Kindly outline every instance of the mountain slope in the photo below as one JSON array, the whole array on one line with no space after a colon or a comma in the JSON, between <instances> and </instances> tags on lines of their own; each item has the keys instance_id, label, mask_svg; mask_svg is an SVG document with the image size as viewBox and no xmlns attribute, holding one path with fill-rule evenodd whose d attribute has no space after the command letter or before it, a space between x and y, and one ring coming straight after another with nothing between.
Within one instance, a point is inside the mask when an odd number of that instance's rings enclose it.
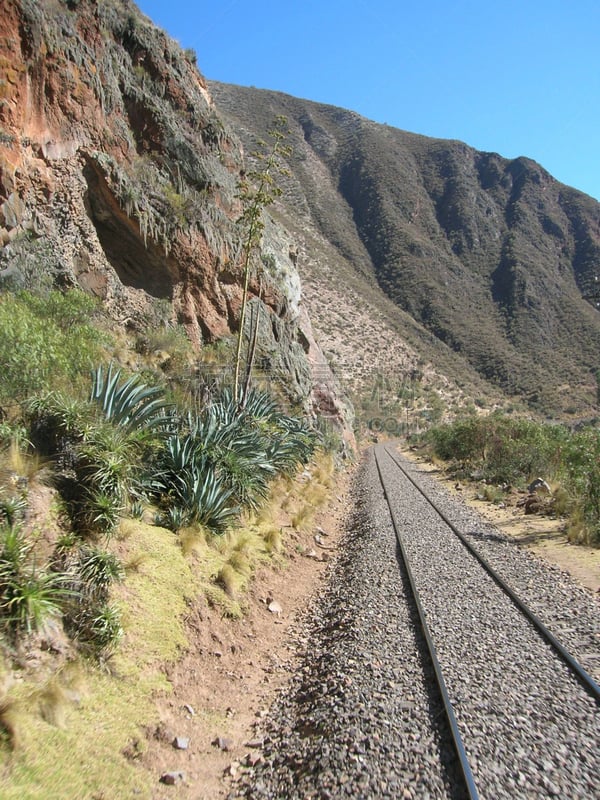
<instances>
[{"instance_id":1,"label":"mountain slope","mask_svg":"<svg viewBox=\"0 0 600 800\"><path fill-rule=\"evenodd\" d=\"M361 295L380 291L462 360L463 379L472 379L466 364L507 393L522 396L534 406L556 414L569 410L594 414L597 397L595 373L600 365L600 312L585 296L600 269L600 203L556 181L536 163L524 157L509 161L493 153L481 153L459 142L432 139L371 122L352 112L271 92L210 82L217 105L237 129L248 149L268 128L275 115L286 115L290 129L291 173L285 196L285 223L325 239L338 255L333 283L354 283ZM407 317L383 302L388 321L414 342ZM429 349L427 357L455 376L457 363L448 353L438 356Z\"/></svg>"}]
</instances>

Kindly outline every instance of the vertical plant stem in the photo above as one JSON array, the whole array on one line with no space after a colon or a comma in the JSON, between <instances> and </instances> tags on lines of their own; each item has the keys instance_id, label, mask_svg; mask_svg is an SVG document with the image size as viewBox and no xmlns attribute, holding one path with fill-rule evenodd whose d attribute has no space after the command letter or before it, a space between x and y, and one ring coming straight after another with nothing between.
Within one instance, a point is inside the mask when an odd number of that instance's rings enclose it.
<instances>
[{"instance_id":1,"label":"vertical plant stem","mask_svg":"<svg viewBox=\"0 0 600 800\"><path fill-rule=\"evenodd\" d=\"M258 304L254 311L254 315L251 338L249 344L248 356L247 361L245 378L241 401L242 408L245 406L248 393L250 387L251 373L255 358L258 338L258 332L260 317L260 307ZM262 275L259 276L258 301L262 299Z\"/></svg>"},{"instance_id":2,"label":"vertical plant stem","mask_svg":"<svg viewBox=\"0 0 600 800\"><path fill-rule=\"evenodd\" d=\"M240 378L244 332L247 311L249 287L252 268L252 258L254 250L259 248L263 229L262 213L265 207L273 203L275 198L281 191L274 184L271 172L276 169L280 174L286 173L279 163L280 156L289 154L289 149L282 144L285 135L282 129L286 123L285 117L277 117L275 129L269 132L274 143L268 156L257 154L258 159L264 163L263 169L249 174L249 178L256 180L257 188L253 189L245 179L240 188L240 197L245 207L239 221L246 229L243 248L243 292L235 359L233 392L235 400L241 406L247 393L249 378L247 374L243 396L240 396ZM248 344L247 363L250 363L256 348L256 343L250 335Z\"/></svg>"}]
</instances>

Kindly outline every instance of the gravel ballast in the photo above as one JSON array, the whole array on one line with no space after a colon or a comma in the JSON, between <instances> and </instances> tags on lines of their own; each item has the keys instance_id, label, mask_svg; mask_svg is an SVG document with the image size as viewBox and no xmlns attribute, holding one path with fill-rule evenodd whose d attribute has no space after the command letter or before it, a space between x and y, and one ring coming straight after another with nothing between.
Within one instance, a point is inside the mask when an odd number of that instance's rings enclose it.
<instances>
[{"instance_id":1,"label":"gravel ballast","mask_svg":"<svg viewBox=\"0 0 600 800\"><path fill-rule=\"evenodd\" d=\"M354 487L358 503L326 589L315 603L300 635L304 663L264 721L262 760L240 780L230 797L275 798L464 798L445 717L413 603L407 593L407 579L373 457L370 453ZM600 785L594 758L600 736L600 713L594 701L582 693L578 682L563 668L504 596L498 596L494 582L471 567L445 532L440 520L379 447L383 475L399 487L392 492L396 515L402 522L417 581L476 780L480 798L600 797ZM449 499L435 486L436 500L459 527L494 551L505 578L527 589L526 603L560 606L555 615L547 608L547 617L577 645L592 658L599 606L593 597L501 538L467 508Z\"/></svg>"}]
</instances>

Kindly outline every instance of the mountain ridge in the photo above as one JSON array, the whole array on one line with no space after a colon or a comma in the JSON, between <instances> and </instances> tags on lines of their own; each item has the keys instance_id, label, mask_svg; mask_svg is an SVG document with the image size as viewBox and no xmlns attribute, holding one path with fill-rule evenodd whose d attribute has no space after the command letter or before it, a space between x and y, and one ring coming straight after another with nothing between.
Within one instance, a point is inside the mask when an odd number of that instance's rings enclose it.
<instances>
[{"instance_id":1,"label":"mountain ridge","mask_svg":"<svg viewBox=\"0 0 600 800\"><path fill-rule=\"evenodd\" d=\"M596 379L600 341L600 313L584 297L600 268L600 205L594 199L555 180L543 167L525 156L510 160L493 153L484 153L456 140L434 139L370 121L356 113L279 93L209 81L212 96L251 151L253 139L261 138L274 116L287 117L293 154L289 163L295 190L284 195L287 219L303 212L305 225L314 227L335 246L355 278L361 275L458 355L488 381L509 394L523 397L535 408L557 415L569 410L584 414L596 414Z\"/></svg>"},{"instance_id":2,"label":"mountain ridge","mask_svg":"<svg viewBox=\"0 0 600 800\"><path fill-rule=\"evenodd\" d=\"M262 250L269 285L250 284L251 296L261 295L268 349L284 371L301 378L300 395L310 393L310 367L293 368L306 357L308 321L300 322L298 267L312 305L312 321L334 367L347 375L350 388L359 398L383 377L421 373L428 386L454 384L452 403L461 395L491 406L497 397L516 398L551 416L590 417L598 415L600 314L589 299L600 269L600 203L557 181L535 161L480 152L457 140L434 139L370 121L355 112L278 93L206 81L197 69L195 54L182 50L130 3L6 1L6 31L0 55L9 68L0 115L0 273L23 281L40 279L79 286L100 297L113 316L134 326L147 314L184 326L197 347L235 333L242 295L239 279L236 180L252 162L252 150L280 114L289 119L291 152L279 202L271 207ZM361 340L361 328L373 330L370 341ZM285 340L286 356L275 355Z\"/></svg>"}]
</instances>

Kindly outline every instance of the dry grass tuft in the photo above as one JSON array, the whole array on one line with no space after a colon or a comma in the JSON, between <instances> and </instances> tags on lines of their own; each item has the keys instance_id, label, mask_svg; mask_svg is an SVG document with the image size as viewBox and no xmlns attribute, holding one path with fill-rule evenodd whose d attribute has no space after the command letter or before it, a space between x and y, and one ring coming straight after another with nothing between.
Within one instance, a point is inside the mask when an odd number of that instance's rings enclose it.
<instances>
[{"instance_id":1,"label":"dry grass tuft","mask_svg":"<svg viewBox=\"0 0 600 800\"><path fill-rule=\"evenodd\" d=\"M269 498L258 511L256 514L256 520L257 524L270 523L277 515L282 510L288 512L293 502L296 486L292 478L285 476L277 479L272 485Z\"/></svg>"},{"instance_id":2,"label":"dry grass tuft","mask_svg":"<svg viewBox=\"0 0 600 800\"><path fill-rule=\"evenodd\" d=\"M293 506L294 500L292 495L287 495L282 498L279 506L281 510L288 513L292 510Z\"/></svg>"},{"instance_id":3,"label":"dry grass tuft","mask_svg":"<svg viewBox=\"0 0 600 800\"><path fill-rule=\"evenodd\" d=\"M312 480L316 482L327 489L331 489L334 483L335 469L335 462L333 454L323 452L319 454L311 470L312 474Z\"/></svg>"},{"instance_id":4,"label":"dry grass tuft","mask_svg":"<svg viewBox=\"0 0 600 800\"><path fill-rule=\"evenodd\" d=\"M269 526L262 532L262 536L265 542L266 549L268 553L280 553L283 545L282 538L282 529L274 526Z\"/></svg>"},{"instance_id":5,"label":"dry grass tuft","mask_svg":"<svg viewBox=\"0 0 600 800\"><path fill-rule=\"evenodd\" d=\"M302 494L303 499L312 507L319 507L326 501L329 491L328 487L315 481L311 481L305 485Z\"/></svg>"},{"instance_id":6,"label":"dry grass tuft","mask_svg":"<svg viewBox=\"0 0 600 800\"><path fill-rule=\"evenodd\" d=\"M573 499L570 493L560 484L551 484L553 503L553 510L556 515L561 516L566 516L569 512L573 504Z\"/></svg>"},{"instance_id":7,"label":"dry grass tuft","mask_svg":"<svg viewBox=\"0 0 600 800\"><path fill-rule=\"evenodd\" d=\"M575 544L587 544L588 542L587 527L584 515L581 509L575 509L571 514L566 530L566 533L568 541Z\"/></svg>"},{"instance_id":8,"label":"dry grass tuft","mask_svg":"<svg viewBox=\"0 0 600 800\"><path fill-rule=\"evenodd\" d=\"M178 535L179 541L182 551L185 556L189 556L193 554L199 554L207 545L207 540L210 534L203 526L190 526L179 530Z\"/></svg>"},{"instance_id":9,"label":"dry grass tuft","mask_svg":"<svg viewBox=\"0 0 600 800\"><path fill-rule=\"evenodd\" d=\"M120 519L116 534L116 538L120 541L125 541L133 534L135 534L141 521L134 518L125 517Z\"/></svg>"},{"instance_id":10,"label":"dry grass tuft","mask_svg":"<svg viewBox=\"0 0 600 800\"><path fill-rule=\"evenodd\" d=\"M243 610L239 602L235 599L229 596L220 585L213 584L206 587L204 594L208 603L213 606L219 608L226 617L233 619L241 619L243 616Z\"/></svg>"},{"instance_id":11,"label":"dry grass tuft","mask_svg":"<svg viewBox=\"0 0 600 800\"><path fill-rule=\"evenodd\" d=\"M239 574L231 564L227 563L221 567L216 578L217 585L220 585L228 597L233 598L237 593L240 587L241 580Z\"/></svg>"},{"instance_id":12,"label":"dry grass tuft","mask_svg":"<svg viewBox=\"0 0 600 800\"><path fill-rule=\"evenodd\" d=\"M242 577L247 578L251 575L253 570L249 554L242 550L234 550L230 555L228 563Z\"/></svg>"},{"instance_id":13,"label":"dry grass tuft","mask_svg":"<svg viewBox=\"0 0 600 800\"><path fill-rule=\"evenodd\" d=\"M299 507L291 516L291 525L298 531L308 532L314 524L314 517L315 509L310 505L306 504Z\"/></svg>"},{"instance_id":14,"label":"dry grass tuft","mask_svg":"<svg viewBox=\"0 0 600 800\"><path fill-rule=\"evenodd\" d=\"M6 461L7 467L19 476L30 479L40 471L44 467L44 462L38 454L29 454L22 451L17 441L12 440L10 444L9 448L6 454Z\"/></svg>"},{"instance_id":15,"label":"dry grass tuft","mask_svg":"<svg viewBox=\"0 0 600 800\"><path fill-rule=\"evenodd\" d=\"M256 538L249 528L241 528L230 532L226 537L231 550L242 552L247 552L256 548Z\"/></svg>"},{"instance_id":16,"label":"dry grass tuft","mask_svg":"<svg viewBox=\"0 0 600 800\"><path fill-rule=\"evenodd\" d=\"M0 702L0 728L7 738L11 750L17 750L21 742L21 738L19 728L19 708L14 699L5 696Z\"/></svg>"},{"instance_id":17,"label":"dry grass tuft","mask_svg":"<svg viewBox=\"0 0 600 800\"><path fill-rule=\"evenodd\" d=\"M484 500L493 504L497 504L501 502L504 496L504 494L501 488L497 486L485 484L481 488L481 495L483 496Z\"/></svg>"},{"instance_id":18,"label":"dry grass tuft","mask_svg":"<svg viewBox=\"0 0 600 800\"><path fill-rule=\"evenodd\" d=\"M144 565L149 561L149 557L147 553L143 551L141 551L130 556L124 564L124 567L126 574L139 572Z\"/></svg>"},{"instance_id":19,"label":"dry grass tuft","mask_svg":"<svg viewBox=\"0 0 600 800\"><path fill-rule=\"evenodd\" d=\"M79 703L83 686L83 672L78 662L69 662L50 677L40 689L32 695L32 700L37 703L41 717L49 724L62 729L66 728L67 716L72 707Z\"/></svg>"},{"instance_id":20,"label":"dry grass tuft","mask_svg":"<svg viewBox=\"0 0 600 800\"><path fill-rule=\"evenodd\" d=\"M72 701L65 687L61 685L60 678L55 675L50 678L37 694L37 699L41 716L47 723L62 729L66 728L66 722L68 713L72 705Z\"/></svg>"}]
</instances>

